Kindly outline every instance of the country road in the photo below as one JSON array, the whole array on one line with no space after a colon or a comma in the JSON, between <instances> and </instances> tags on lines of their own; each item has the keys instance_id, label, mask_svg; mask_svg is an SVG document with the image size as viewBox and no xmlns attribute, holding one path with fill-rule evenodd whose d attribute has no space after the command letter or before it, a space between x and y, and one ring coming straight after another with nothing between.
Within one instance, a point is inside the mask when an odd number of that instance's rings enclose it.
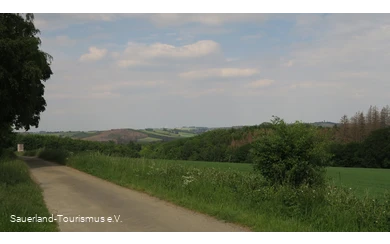
<instances>
[{"instance_id":1,"label":"country road","mask_svg":"<svg viewBox=\"0 0 390 244\"><path fill-rule=\"evenodd\" d=\"M136 191L122 187L66 166L59 165L36 158L28 157L21 157L30 167L32 177L40 186L43 191L44 199L49 210L58 219L60 231L100 231L124 231L129 232L133 231L144 232L223 232L249 231L242 227L220 221L208 216L194 212ZM86 217L94 217L96 221L105 218L105 222L97 222L93 223L85 221L92 219ZM106 221L111 216L111 222Z\"/></svg>"}]
</instances>

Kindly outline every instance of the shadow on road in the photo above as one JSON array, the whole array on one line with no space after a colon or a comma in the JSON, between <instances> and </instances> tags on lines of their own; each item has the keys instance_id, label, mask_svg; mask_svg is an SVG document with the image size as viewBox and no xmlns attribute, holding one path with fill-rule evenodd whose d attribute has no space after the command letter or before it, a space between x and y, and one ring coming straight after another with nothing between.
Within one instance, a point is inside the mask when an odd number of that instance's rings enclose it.
<instances>
[{"instance_id":1,"label":"shadow on road","mask_svg":"<svg viewBox=\"0 0 390 244\"><path fill-rule=\"evenodd\" d=\"M34 157L20 156L18 157L23 160L24 160L31 169L38 168L47 167L64 166L56 163L50 162L49 162L39 158Z\"/></svg>"}]
</instances>

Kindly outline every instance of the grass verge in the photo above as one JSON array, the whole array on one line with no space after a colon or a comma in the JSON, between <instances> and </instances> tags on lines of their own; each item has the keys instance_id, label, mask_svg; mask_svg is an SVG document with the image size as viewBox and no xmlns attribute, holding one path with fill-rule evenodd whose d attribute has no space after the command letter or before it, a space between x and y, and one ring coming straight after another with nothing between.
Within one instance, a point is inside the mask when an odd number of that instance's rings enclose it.
<instances>
[{"instance_id":1,"label":"grass verge","mask_svg":"<svg viewBox=\"0 0 390 244\"><path fill-rule=\"evenodd\" d=\"M340 187L351 188L354 190L357 195L363 197L369 195L373 197L382 197L386 191L390 190L390 169L353 168L333 167L327 167L327 177L332 184ZM208 168L214 168L220 170L232 170L246 172L250 172L254 170L252 164L242 163L212 162L193 161L183 160L167 160L159 159L158 162L162 163L195 167L204 170ZM25 156L37 156L39 153L41 158L58 162L64 164L66 159L69 155L66 151L62 151L46 149L43 152L41 148L40 150L27 151L22 154Z\"/></svg>"},{"instance_id":2,"label":"grass verge","mask_svg":"<svg viewBox=\"0 0 390 244\"><path fill-rule=\"evenodd\" d=\"M41 190L39 187L30 177L28 166L22 161L14 157L2 157L0 160L0 231L7 232L37 232L58 231L58 227L56 222L11 222L12 220L16 220L17 217L32 217L36 216L43 217L49 217L51 216L44 202ZM10 217L14 214L15 218Z\"/></svg>"},{"instance_id":3,"label":"grass verge","mask_svg":"<svg viewBox=\"0 0 390 244\"><path fill-rule=\"evenodd\" d=\"M382 201L368 197L356 197L354 191L347 188L340 188L329 185L325 188L315 189L303 187L296 189L285 187L271 187L256 173L231 170L222 170L214 168L196 168L189 165L171 163L158 160L135 159L105 156L97 153L81 153L69 157L67 165L120 185L142 191L177 204L227 221L241 224L249 227L255 231L390 231L390 213L389 196L383 196Z\"/></svg>"}]
</instances>

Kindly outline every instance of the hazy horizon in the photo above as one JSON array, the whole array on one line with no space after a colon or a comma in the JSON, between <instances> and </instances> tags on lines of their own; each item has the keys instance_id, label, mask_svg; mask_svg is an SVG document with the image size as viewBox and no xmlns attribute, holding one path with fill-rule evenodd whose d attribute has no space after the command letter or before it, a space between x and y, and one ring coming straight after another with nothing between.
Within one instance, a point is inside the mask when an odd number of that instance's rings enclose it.
<instances>
[{"instance_id":1,"label":"hazy horizon","mask_svg":"<svg viewBox=\"0 0 390 244\"><path fill-rule=\"evenodd\" d=\"M186 127L206 128L210 129L217 128L228 128L240 126L253 126L261 124L262 123L258 123L256 124L238 125L218 126L214 127L206 126L186 125L173 127L150 127L130 128L126 127L118 128L107 128L97 129L77 130L43 130L35 129L35 127L30 129L29 131L21 130L14 130L17 132L56 132L61 131L65 132L70 131L74 131L72 132L79 131L89 132L94 131L105 131L119 129L125 129L142 130L150 128L153 129L161 129L165 128L168 129L178 129ZM307 123L325 122L323 121L307 122L302 121L302 122ZM328 121L324 121L328 123L337 123L339 122ZM268 121L264 121L263 123L266 122L270 122Z\"/></svg>"},{"instance_id":2,"label":"hazy horizon","mask_svg":"<svg viewBox=\"0 0 390 244\"><path fill-rule=\"evenodd\" d=\"M45 84L46 111L41 114L40 126L29 131L84 131L123 128L141 129L146 128L171 128L185 126L224 127L259 124L270 121L273 114L290 122L297 120L310 123L323 121L338 122L343 114L351 116L358 111L366 112L370 105L381 107L389 104L390 84L387 80L390 72L387 67L390 62L390 14L35 14L35 26L41 30L42 50L54 56L52 68L54 74Z\"/></svg>"}]
</instances>

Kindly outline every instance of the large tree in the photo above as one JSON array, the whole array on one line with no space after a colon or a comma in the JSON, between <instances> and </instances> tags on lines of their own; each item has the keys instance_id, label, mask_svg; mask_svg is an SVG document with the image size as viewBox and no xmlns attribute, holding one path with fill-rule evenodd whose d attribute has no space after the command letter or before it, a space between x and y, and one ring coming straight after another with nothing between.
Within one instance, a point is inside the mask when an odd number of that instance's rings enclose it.
<instances>
[{"instance_id":1,"label":"large tree","mask_svg":"<svg viewBox=\"0 0 390 244\"><path fill-rule=\"evenodd\" d=\"M349 119L347 115L343 115L340 121L340 125L339 136L338 135L340 141L345 142L349 142L350 140L350 123Z\"/></svg>"},{"instance_id":2,"label":"large tree","mask_svg":"<svg viewBox=\"0 0 390 244\"><path fill-rule=\"evenodd\" d=\"M372 109L372 130L376 130L380 128L380 113L377 106L373 106Z\"/></svg>"},{"instance_id":3,"label":"large tree","mask_svg":"<svg viewBox=\"0 0 390 244\"><path fill-rule=\"evenodd\" d=\"M366 120L363 112L358 112L359 114L358 118L359 136L358 140L359 142L363 141L363 140L366 136Z\"/></svg>"},{"instance_id":4,"label":"large tree","mask_svg":"<svg viewBox=\"0 0 390 244\"><path fill-rule=\"evenodd\" d=\"M380 113L380 127L383 128L387 127L388 125L390 113L389 106L384 106L386 107L383 107Z\"/></svg>"},{"instance_id":5,"label":"large tree","mask_svg":"<svg viewBox=\"0 0 390 244\"><path fill-rule=\"evenodd\" d=\"M356 111L355 115L350 118L350 137L352 140L353 141L359 141L359 113L357 112Z\"/></svg>"},{"instance_id":6,"label":"large tree","mask_svg":"<svg viewBox=\"0 0 390 244\"><path fill-rule=\"evenodd\" d=\"M50 67L52 58L50 55L40 50L41 39L38 36L39 30L34 27L34 14L0 14L0 115L0 128L7 128L0 131L0 134L10 128L30 130L30 126L38 127L41 112L45 111L46 102L43 96L45 87L43 82L49 79L53 73Z\"/></svg>"},{"instance_id":7,"label":"large tree","mask_svg":"<svg viewBox=\"0 0 390 244\"><path fill-rule=\"evenodd\" d=\"M368 135L372 131L373 125L373 108L371 104L367 112L366 117L366 134Z\"/></svg>"}]
</instances>

